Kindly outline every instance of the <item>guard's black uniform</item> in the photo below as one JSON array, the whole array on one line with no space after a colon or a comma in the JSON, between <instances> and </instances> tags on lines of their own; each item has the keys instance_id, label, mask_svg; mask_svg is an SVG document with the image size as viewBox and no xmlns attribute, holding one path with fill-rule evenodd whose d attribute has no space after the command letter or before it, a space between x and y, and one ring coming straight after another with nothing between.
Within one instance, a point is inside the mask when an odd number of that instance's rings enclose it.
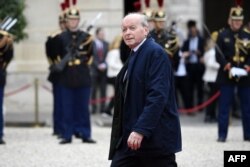
<instances>
[{"instance_id":1,"label":"guard's black uniform","mask_svg":"<svg viewBox=\"0 0 250 167\"><path fill-rule=\"evenodd\" d=\"M4 144L5 143L3 140L3 127L4 123L3 116L3 103L4 93L4 89L6 82L6 78L7 72L6 74L6 69L9 63L13 57L13 43L12 36L8 33L4 31L0 30L0 144Z\"/></svg>"},{"instance_id":2,"label":"guard's black uniform","mask_svg":"<svg viewBox=\"0 0 250 167\"><path fill-rule=\"evenodd\" d=\"M162 46L169 56L173 67L175 71L176 69L178 64L179 58L179 49L178 40L176 35L174 31L175 30L173 30L169 32L163 29L158 31L155 29L150 32L151 37L155 40L155 42Z\"/></svg>"},{"instance_id":3,"label":"guard's black uniform","mask_svg":"<svg viewBox=\"0 0 250 167\"><path fill-rule=\"evenodd\" d=\"M240 78L234 78L230 75L228 71L223 70L223 69L227 63L231 63L231 66L234 67L244 68L245 64L250 66L249 48L247 48L249 38L250 34L249 34L241 29L237 32L233 32L230 28L225 28L220 31L218 36L217 43L223 54L222 56L218 50L217 51L216 58L219 63L220 63L221 67L219 70L218 76L217 78L217 82L222 85L228 84L232 85L245 86L250 86L250 78L249 76ZM236 47L236 40L238 40L238 44L237 48ZM239 53L236 53L236 49L237 49L239 49Z\"/></svg>"},{"instance_id":4,"label":"guard's black uniform","mask_svg":"<svg viewBox=\"0 0 250 167\"><path fill-rule=\"evenodd\" d=\"M226 70L225 67L229 62L231 64L231 68L235 67L243 69L246 69L250 67L250 34L249 34L241 29L237 32L233 32L230 28L225 28L218 34L217 44L221 51L221 53L217 48L216 59L220 64L220 68L218 73L217 82L219 83L220 89L221 94L219 102L219 114L218 118L219 124L219 131L218 133L219 137L218 141L225 141L227 136L229 120L229 109L233 99L235 87L236 87L240 98L240 103L242 114L243 128L244 136L244 140L250 140L250 102L249 104L250 98L250 76L248 70L247 76L242 77L234 76L230 75L230 70Z\"/></svg>"},{"instance_id":5,"label":"guard's black uniform","mask_svg":"<svg viewBox=\"0 0 250 167\"><path fill-rule=\"evenodd\" d=\"M49 74L48 79L52 84L53 102L53 134L58 135L60 136L62 133L62 118L61 95L61 85L59 84L60 74L62 73L55 71L53 71L53 66L54 66L60 62L61 58L59 54L59 35L63 32L60 30L50 35L47 40L45 44L46 50L46 55L48 59L50 66L50 70Z\"/></svg>"},{"instance_id":6,"label":"guard's black uniform","mask_svg":"<svg viewBox=\"0 0 250 167\"><path fill-rule=\"evenodd\" d=\"M67 142L71 140L72 135L76 133L81 134L82 139L88 139L91 137L91 133L89 113L88 106L90 94L90 90L91 82L89 65L87 64L92 54L92 36L87 33L80 30L73 32L66 30L60 36L60 47L61 62L63 62L65 58L69 57L69 58L61 73L60 82L62 86L62 100L63 122L63 134L62 136Z\"/></svg>"}]
</instances>

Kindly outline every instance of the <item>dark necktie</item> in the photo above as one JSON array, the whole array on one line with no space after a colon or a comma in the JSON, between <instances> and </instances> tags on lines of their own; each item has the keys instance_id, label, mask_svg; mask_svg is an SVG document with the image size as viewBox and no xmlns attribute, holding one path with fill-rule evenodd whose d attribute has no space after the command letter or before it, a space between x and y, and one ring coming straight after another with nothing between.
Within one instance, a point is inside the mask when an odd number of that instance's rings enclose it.
<instances>
[{"instance_id":1,"label":"dark necktie","mask_svg":"<svg viewBox=\"0 0 250 167\"><path fill-rule=\"evenodd\" d=\"M103 47L101 47L99 46L97 50L98 58L99 58L99 62L102 62L103 60Z\"/></svg>"},{"instance_id":2,"label":"dark necktie","mask_svg":"<svg viewBox=\"0 0 250 167\"><path fill-rule=\"evenodd\" d=\"M126 63L128 63L128 64L127 68L129 65L129 62L131 58L134 54L135 53L132 49ZM127 81L128 76L128 67L127 69L124 75L123 82Z\"/></svg>"}]
</instances>

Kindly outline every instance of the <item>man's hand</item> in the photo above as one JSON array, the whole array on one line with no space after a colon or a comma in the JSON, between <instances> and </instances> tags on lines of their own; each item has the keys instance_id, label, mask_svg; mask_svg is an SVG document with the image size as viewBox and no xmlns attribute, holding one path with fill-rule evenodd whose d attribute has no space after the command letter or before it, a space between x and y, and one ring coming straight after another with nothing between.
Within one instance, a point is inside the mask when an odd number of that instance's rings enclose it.
<instances>
[{"instance_id":1,"label":"man's hand","mask_svg":"<svg viewBox=\"0 0 250 167\"><path fill-rule=\"evenodd\" d=\"M101 71L105 71L107 69L107 65L104 63L102 63L98 65L98 69Z\"/></svg>"},{"instance_id":2,"label":"man's hand","mask_svg":"<svg viewBox=\"0 0 250 167\"><path fill-rule=\"evenodd\" d=\"M127 143L129 148L133 149L131 150L136 150L140 148L141 147L141 143L144 136L143 135L136 132L131 132L131 133L128 139Z\"/></svg>"},{"instance_id":3,"label":"man's hand","mask_svg":"<svg viewBox=\"0 0 250 167\"><path fill-rule=\"evenodd\" d=\"M231 65L232 64L228 63L224 66L224 71L230 71L231 67Z\"/></svg>"},{"instance_id":4,"label":"man's hand","mask_svg":"<svg viewBox=\"0 0 250 167\"><path fill-rule=\"evenodd\" d=\"M182 53L182 57L186 58L190 56L191 55L189 51L186 51Z\"/></svg>"},{"instance_id":5,"label":"man's hand","mask_svg":"<svg viewBox=\"0 0 250 167\"><path fill-rule=\"evenodd\" d=\"M249 65L245 65L244 67L247 72L249 73L250 71L250 66Z\"/></svg>"}]
</instances>

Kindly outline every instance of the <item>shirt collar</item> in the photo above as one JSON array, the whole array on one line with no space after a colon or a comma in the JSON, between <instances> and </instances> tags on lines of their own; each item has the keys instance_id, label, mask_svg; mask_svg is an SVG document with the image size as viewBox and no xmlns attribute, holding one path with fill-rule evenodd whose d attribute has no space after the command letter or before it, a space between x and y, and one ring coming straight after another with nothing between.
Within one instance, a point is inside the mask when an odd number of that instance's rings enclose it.
<instances>
[{"instance_id":1,"label":"shirt collar","mask_svg":"<svg viewBox=\"0 0 250 167\"><path fill-rule=\"evenodd\" d=\"M146 39L145 37L139 45L138 45L133 49L132 49L135 53L139 48L146 40Z\"/></svg>"}]
</instances>

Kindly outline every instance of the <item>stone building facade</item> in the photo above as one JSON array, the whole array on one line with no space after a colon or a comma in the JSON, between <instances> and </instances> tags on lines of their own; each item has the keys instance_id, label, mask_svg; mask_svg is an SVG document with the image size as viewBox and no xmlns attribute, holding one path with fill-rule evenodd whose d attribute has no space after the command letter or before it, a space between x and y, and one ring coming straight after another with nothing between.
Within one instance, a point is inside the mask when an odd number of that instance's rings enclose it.
<instances>
[{"instance_id":1,"label":"stone building facade","mask_svg":"<svg viewBox=\"0 0 250 167\"><path fill-rule=\"evenodd\" d=\"M26 0L26 4L25 15L28 21L28 25L25 31L28 33L29 37L25 40L15 45L15 56L14 60L10 65L9 72L18 72L20 75L23 71L24 73L33 72L46 73L48 69L48 65L45 54L45 49L44 44L49 34L56 31L58 28L58 15L61 11L60 6L60 0ZM121 0L78 0L78 5L77 5L81 12L81 24L86 25L82 28L84 29L98 13L102 12L102 17L97 21L96 26L102 26L105 30L107 40L112 41L113 37L119 33L121 29L120 26L124 11L124 2ZM185 24L188 19L194 19L200 24L202 20L202 1L198 0L165 0L164 7L166 10L168 18L168 25L173 20L178 20L178 25L185 35L186 28ZM151 7L157 9L157 0L151 0ZM142 8L146 8L145 7L142 0ZM94 29L89 33L94 34Z\"/></svg>"}]
</instances>

